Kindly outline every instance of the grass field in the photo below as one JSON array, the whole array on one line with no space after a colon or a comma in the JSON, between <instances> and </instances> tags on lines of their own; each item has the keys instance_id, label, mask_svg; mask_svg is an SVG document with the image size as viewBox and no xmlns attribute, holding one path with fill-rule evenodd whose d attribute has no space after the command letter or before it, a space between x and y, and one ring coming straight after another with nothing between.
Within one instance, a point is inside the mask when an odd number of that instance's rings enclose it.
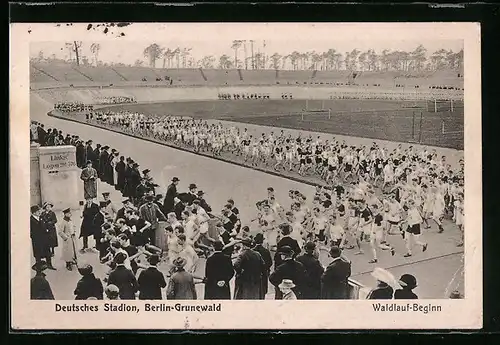
<instances>
[{"instance_id":1,"label":"grass field","mask_svg":"<svg viewBox=\"0 0 500 345\"><path fill-rule=\"evenodd\" d=\"M107 106L103 108L118 111L123 110L161 116L167 115L188 116L205 119L218 119L260 125L304 130L351 136L393 141L418 143L427 145L457 149L463 149L463 127L464 119L463 108L455 108L453 112L439 112L435 113L427 111L425 102L406 101L370 100L358 100L344 99L340 100L307 100L307 110L332 109L330 118L325 114L307 114L302 117L301 113L306 107L306 100L236 100L169 102L141 104L131 104Z\"/></svg>"}]
</instances>

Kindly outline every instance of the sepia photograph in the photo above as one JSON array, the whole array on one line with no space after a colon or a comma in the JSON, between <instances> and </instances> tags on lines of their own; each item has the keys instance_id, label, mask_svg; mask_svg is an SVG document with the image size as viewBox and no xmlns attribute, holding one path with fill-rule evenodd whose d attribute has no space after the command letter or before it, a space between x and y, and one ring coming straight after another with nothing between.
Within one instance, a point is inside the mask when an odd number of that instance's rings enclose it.
<instances>
[{"instance_id":1,"label":"sepia photograph","mask_svg":"<svg viewBox=\"0 0 500 345\"><path fill-rule=\"evenodd\" d=\"M22 50L27 118L15 126L27 132L16 140L29 150L30 165L13 167L24 174L29 195L17 211L30 231L12 239L27 249L15 254L21 282L29 295L16 297L33 306L43 299L47 317L70 318L78 311L89 312L85 319L98 329L110 314L99 315L100 325L89 320L102 311L141 315L146 312L183 312L180 328L188 328L218 313L228 318L240 307L225 308L225 303L240 300L278 309L286 306L287 328L293 327L290 312L322 307L321 315L337 308L352 308L359 328L367 325L355 308L365 304L368 319L392 318L445 317L450 311L446 304L466 303L481 315L480 282L467 280L483 268L468 266L481 244L480 100L465 96L479 86L465 81L480 74L480 66L467 65L466 58L479 53L479 27L465 25L462 31L446 24L432 29L436 36L412 31L405 24L373 24L371 34L358 35L356 26L293 24L167 24L181 34L162 35L166 24L53 24L29 26L31 37ZM254 308L249 322L265 329L270 317ZM400 25L402 31L393 40L385 33ZM293 26L298 33L293 40L286 33ZM399 326L419 326L403 320ZM220 327L213 324L201 324L201 328ZM17 121L11 109L11 124ZM196 34L187 29L196 26Z\"/></svg>"}]
</instances>

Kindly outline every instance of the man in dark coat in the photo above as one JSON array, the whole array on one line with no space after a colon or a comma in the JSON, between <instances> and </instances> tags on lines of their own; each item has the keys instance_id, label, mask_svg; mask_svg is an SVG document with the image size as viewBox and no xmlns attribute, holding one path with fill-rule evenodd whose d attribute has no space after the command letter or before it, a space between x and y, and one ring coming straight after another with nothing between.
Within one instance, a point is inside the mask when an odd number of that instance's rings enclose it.
<instances>
[{"instance_id":1,"label":"man in dark coat","mask_svg":"<svg viewBox=\"0 0 500 345\"><path fill-rule=\"evenodd\" d=\"M313 242L308 242L304 247L305 253L302 254L296 257L296 260L304 265L306 271L307 277L306 283L303 288L303 293L302 295L303 299L320 299L321 295L321 278L324 272L324 268L314 254L316 250L316 244Z\"/></svg>"},{"instance_id":2,"label":"man in dark coat","mask_svg":"<svg viewBox=\"0 0 500 345\"><path fill-rule=\"evenodd\" d=\"M99 177L103 182L107 182L107 176L106 176L108 168L107 166L108 162L109 153L107 152L108 146L103 146L100 153L99 160L99 167L98 171Z\"/></svg>"},{"instance_id":3,"label":"man in dark coat","mask_svg":"<svg viewBox=\"0 0 500 345\"><path fill-rule=\"evenodd\" d=\"M93 236L95 232L94 225L94 218L99 211L99 205L93 202L92 198L88 198L83 208L82 217L81 227L80 232L80 238L83 238L83 248L80 250L83 254L87 248L88 250L88 237Z\"/></svg>"},{"instance_id":4,"label":"man in dark coat","mask_svg":"<svg viewBox=\"0 0 500 345\"><path fill-rule=\"evenodd\" d=\"M271 254L269 250L263 246L264 238L263 233L259 233L255 235L254 240L255 248L254 246L253 250L259 253L263 259L265 264L265 269L261 281L261 299L265 299L265 295L267 294L268 290L268 281L270 273L270 270L273 264L272 258Z\"/></svg>"},{"instance_id":5,"label":"man in dark coat","mask_svg":"<svg viewBox=\"0 0 500 345\"><path fill-rule=\"evenodd\" d=\"M208 213L212 212L212 209L208 204L204 198L205 194L202 190L199 190L197 193L198 198L200 201L200 207L201 207Z\"/></svg>"},{"instance_id":6,"label":"man in dark coat","mask_svg":"<svg viewBox=\"0 0 500 345\"><path fill-rule=\"evenodd\" d=\"M85 167L86 162L85 155L85 147L81 141L78 141L76 144L76 162L78 167L81 168Z\"/></svg>"},{"instance_id":7,"label":"man in dark coat","mask_svg":"<svg viewBox=\"0 0 500 345\"><path fill-rule=\"evenodd\" d=\"M174 207L175 203L174 200L177 196L178 195L177 190L177 186L180 180L176 177L172 178L172 182L168 187L166 192L164 201L163 206L163 214L167 214L174 211Z\"/></svg>"},{"instance_id":8,"label":"man in dark coat","mask_svg":"<svg viewBox=\"0 0 500 345\"><path fill-rule=\"evenodd\" d=\"M104 176L105 182L112 186L114 186L114 174L113 163L112 163L115 157L115 155L116 149L112 149L111 153L108 153L108 155L105 163L105 167Z\"/></svg>"},{"instance_id":9,"label":"man in dark coat","mask_svg":"<svg viewBox=\"0 0 500 345\"><path fill-rule=\"evenodd\" d=\"M290 247L294 253L293 259L299 254L301 250L299 245L297 241L289 236L292 230L290 225L286 223L278 225L281 233L281 239L278 241L275 256L274 255L275 268L281 265L283 262L281 259L281 254L279 254L280 249L286 246ZM296 285L298 283L294 282Z\"/></svg>"},{"instance_id":10,"label":"man in dark coat","mask_svg":"<svg viewBox=\"0 0 500 345\"><path fill-rule=\"evenodd\" d=\"M97 171L99 176L100 176L100 160L101 146L100 144L96 144L96 147L93 152L93 166L96 171Z\"/></svg>"},{"instance_id":11,"label":"man in dark coat","mask_svg":"<svg viewBox=\"0 0 500 345\"><path fill-rule=\"evenodd\" d=\"M30 284L30 292L31 300L55 300L50 284L46 279L43 271L48 267L46 265L43 261L34 265L33 268L36 272L36 275L31 279Z\"/></svg>"},{"instance_id":12,"label":"man in dark coat","mask_svg":"<svg viewBox=\"0 0 500 345\"><path fill-rule=\"evenodd\" d=\"M196 184L192 183L188 186L189 192L187 193L186 194L188 205L192 205L193 201L197 199L197 188Z\"/></svg>"},{"instance_id":13,"label":"man in dark coat","mask_svg":"<svg viewBox=\"0 0 500 345\"><path fill-rule=\"evenodd\" d=\"M43 124L42 124L37 127L38 132L38 142L43 146L47 145L46 144L46 140L47 132L46 132Z\"/></svg>"},{"instance_id":14,"label":"man in dark coat","mask_svg":"<svg viewBox=\"0 0 500 345\"><path fill-rule=\"evenodd\" d=\"M85 162L89 160L92 161L93 164L95 160L94 155L94 150L92 146L92 140L88 140L85 147Z\"/></svg>"},{"instance_id":15,"label":"man in dark coat","mask_svg":"<svg viewBox=\"0 0 500 345\"><path fill-rule=\"evenodd\" d=\"M101 280L94 275L92 266L86 263L83 267L79 267L78 270L82 277L78 282L76 287L74 291L75 300L86 300L90 297L93 297L99 300L103 300L103 286Z\"/></svg>"},{"instance_id":16,"label":"man in dark coat","mask_svg":"<svg viewBox=\"0 0 500 345\"><path fill-rule=\"evenodd\" d=\"M222 252L224 245L222 241L215 241L213 245L215 252L206 260L205 273L205 291L204 300L214 300L231 299L231 296L229 283L234 275L234 269L232 263L231 258L226 255Z\"/></svg>"},{"instance_id":17,"label":"man in dark coat","mask_svg":"<svg viewBox=\"0 0 500 345\"><path fill-rule=\"evenodd\" d=\"M115 185L115 189L120 191L123 193L125 182L125 173L126 165L124 161L124 156L120 156L120 160L116 163L115 169L117 176L117 184Z\"/></svg>"},{"instance_id":18,"label":"man in dark coat","mask_svg":"<svg viewBox=\"0 0 500 345\"><path fill-rule=\"evenodd\" d=\"M133 172L133 161L129 159L125 168L124 173L124 185L123 196L125 197L132 198L133 195L135 191L133 188L132 176Z\"/></svg>"},{"instance_id":19,"label":"man in dark coat","mask_svg":"<svg viewBox=\"0 0 500 345\"><path fill-rule=\"evenodd\" d=\"M116 264L116 268L109 274L108 281L108 285L114 285L118 287L119 291L120 299L125 300L135 300L135 294L138 290L138 284L133 272L125 267L124 263L127 257L125 253L117 253L114 260Z\"/></svg>"},{"instance_id":20,"label":"man in dark coat","mask_svg":"<svg viewBox=\"0 0 500 345\"><path fill-rule=\"evenodd\" d=\"M48 269L56 270L55 269L52 264L51 257L49 230L43 219L41 217L42 209L37 205L33 205L30 210L31 211L30 222L30 236L32 243L33 254L36 262L34 266L39 265L45 260Z\"/></svg>"},{"instance_id":21,"label":"man in dark coat","mask_svg":"<svg viewBox=\"0 0 500 345\"><path fill-rule=\"evenodd\" d=\"M130 174L131 187L132 195L130 196L135 204L138 198L137 199L136 190L138 185L140 184L141 176L139 169L139 164L134 162L132 165L131 176Z\"/></svg>"},{"instance_id":22,"label":"man in dark coat","mask_svg":"<svg viewBox=\"0 0 500 345\"><path fill-rule=\"evenodd\" d=\"M242 249L238 256L235 260L233 265L236 273L235 284L235 294L234 299L242 300L261 299L261 280L265 270L265 263L260 254L253 250L251 248L253 244L251 240L246 238L241 241Z\"/></svg>"},{"instance_id":23,"label":"man in dark coat","mask_svg":"<svg viewBox=\"0 0 500 345\"><path fill-rule=\"evenodd\" d=\"M94 230L93 233L96 245L96 248L99 252L99 259L103 258L106 254L105 248L103 248L103 244L101 242L101 238L103 237L103 233L101 228L104 223L106 218L106 214L105 210L107 206L107 202L99 202L99 211L94 217L93 222L93 226Z\"/></svg>"},{"instance_id":24,"label":"man in dark coat","mask_svg":"<svg viewBox=\"0 0 500 345\"><path fill-rule=\"evenodd\" d=\"M283 246L278 252L283 263L275 268L274 272L270 275L269 280L275 287L275 299L282 299L283 295L278 286L285 278L291 280L296 286L292 289L298 299L302 299L303 288L306 283L307 275L304 266L293 258L295 254L291 248L287 246Z\"/></svg>"},{"instance_id":25,"label":"man in dark coat","mask_svg":"<svg viewBox=\"0 0 500 345\"><path fill-rule=\"evenodd\" d=\"M351 274L351 263L346 259L341 256L341 251L339 247L333 246L330 250L329 255L334 259L328 266L322 276L321 281L321 299L348 299L348 279Z\"/></svg>"},{"instance_id":26,"label":"man in dark coat","mask_svg":"<svg viewBox=\"0 0 500 345\"><path fill-rule=\"evenodd\" d=\"M162 294L161 289L166 287L166 282L163 273L158 270L157 266L160 261L159 255L151 255L148 259L150 266L139 274L138 280L139 296L140 300L162 300Z\"/></svg>"}]
</instances>

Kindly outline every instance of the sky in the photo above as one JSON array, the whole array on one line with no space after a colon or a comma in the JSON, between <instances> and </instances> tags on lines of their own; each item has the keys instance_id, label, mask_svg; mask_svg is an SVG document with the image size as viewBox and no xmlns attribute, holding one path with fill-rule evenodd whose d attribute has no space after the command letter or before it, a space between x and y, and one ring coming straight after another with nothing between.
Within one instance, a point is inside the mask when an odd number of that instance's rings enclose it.
<instances>
[{"instance_id":1,"label":"sky","mask_svg":"<svg viewBox=\"0 0 500 345\"><path fill-rule=\"evenodd\" d=\"M43 50L45 56L55 55L59 58L66 58L68 53L64 46L65 42L75 39L83 42L83 54L90 56L90 46L93 42L101 44L99 59L105 62L120 62L132 65L137 59L144 60L143 49L151 43L156 43L165 48L192 48L190 53L196 60L208 55L218 56L226 54L234 58L234 51L231 46L233 40L254 40L254 52L263 52L268 56L276 52L284 56L296 50L300 52L311 51L324 52L332 47L343 54L356 48L363 51L373 49L379 54L383 49L412 51L421 43L431 53L442 48L448 50L459 51L463 46L463 41L460 37L460 27L453 23L447 23L444 30L439 27L444 24L420 23L415 24L405 23L368 23L364 24L344 23L288 23L261 23L253 24L231 23L198 24L186 23L154 24L135 23L129 26L118 29L123 33L123 37L119 37L119 31L104 35L100 30L86 30L86 24L76 24L69 27L58 27L57 29L46 24L40 27L43 31L33 30L32 36L36 34L36 39L31 41L30 56L37 56L39 51ZM244 51L240 47L238 54L243 57ZM51 37L53 41L47 41L47 37ZM249 56L250 44L247 44Z\"/></svg>"}]
</instances>

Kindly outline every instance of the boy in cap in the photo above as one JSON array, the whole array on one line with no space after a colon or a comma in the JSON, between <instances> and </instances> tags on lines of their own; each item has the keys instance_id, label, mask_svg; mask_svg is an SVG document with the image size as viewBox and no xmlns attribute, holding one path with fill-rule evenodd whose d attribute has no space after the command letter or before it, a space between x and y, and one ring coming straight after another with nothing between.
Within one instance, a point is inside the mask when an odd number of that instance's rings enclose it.
<instances>
[{"instance_id":1,"label":"boy in cap","mask_svg":"<svg viewBox=\"0 0 500 345\"><path fill-rule=\"evenodd\" d=\"M288 279L283 279L281 283L278 286L282 294L282 300L296 300L297 298L295 294L292 289L296 287L292 280Z\"/></svg>"}]
</instances>

